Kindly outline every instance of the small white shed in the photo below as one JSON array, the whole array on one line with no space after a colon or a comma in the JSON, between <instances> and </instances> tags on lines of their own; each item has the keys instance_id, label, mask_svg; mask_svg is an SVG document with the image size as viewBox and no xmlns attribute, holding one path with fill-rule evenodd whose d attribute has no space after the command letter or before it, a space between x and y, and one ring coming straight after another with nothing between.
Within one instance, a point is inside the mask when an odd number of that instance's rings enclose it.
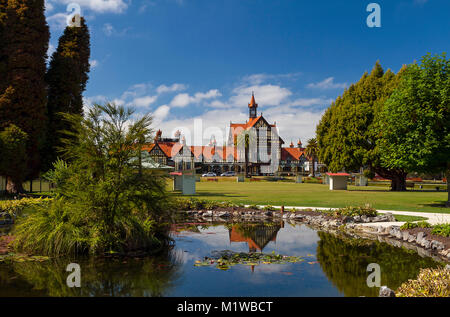
<instances>
[{"instance_id":1,"label":"small white shed","mask_svg":"<svg viewBox=\"0 0 450 317\"><path fill-rule=\"evenodd\" d=\"M351 175L347 173L326 173L329 177L329 189L332 190L347 190L347 178Z\"/></svg>"},{"instance_id":2,"label":"small white shed","mask_svg":"<svg viewBox=\"0 0 450 317\"><path fill-rule=\"evenodd\" d=\"M193 171L173 172L169 174L173 176L173 190L176 191L182 191L183 196L184 195L194 195L196 192L196 179L195 170Z\"/></svg>"}]
</instances>

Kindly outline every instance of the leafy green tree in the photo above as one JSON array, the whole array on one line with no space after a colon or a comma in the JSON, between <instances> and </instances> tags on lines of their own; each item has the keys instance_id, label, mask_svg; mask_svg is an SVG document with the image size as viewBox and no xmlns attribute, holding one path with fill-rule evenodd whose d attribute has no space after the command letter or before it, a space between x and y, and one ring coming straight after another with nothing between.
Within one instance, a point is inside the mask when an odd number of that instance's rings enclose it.
<instances>
[{"instance_id":1,"label":"leafy green tree","mask_svg":"<svg viewBox=\"0 0 450 317\"><path fill-rule=\"evenodd\" d=\"M84 18L80 17L80 26L67 26L59 40L58 46L51 58L48 70L45 78L48 85L48 99L47 108L49 121L47 132L47 140L45 150L45 160L46 166L42 167L45 171L54 162L57 156L57 150L62 145L61 140L64 136L62 131L73 129L68 122L62 119L61 113L65 113L83 115L83 105L82 94L85 90L90 68L89 60L90 58L90 38L89 31Z\"/></svg>"},{"instance_id":2,"label":"leafy green tree","mask_svg":"<svg viewBox=\"0 0 450 317\"><path fill-rule=\"evenodd\" d=\"M370 73L365 73L357 83L351 85L342 95L338 97L326 111L317 127L316 132L319 149L319 159L328 166L329 170L333 172L344 170L358 170L363 167L370 171L375 172L381 176L391 180L391 190L406 190L406 171L400 168L385 168L380 161L381 153L376 141L380 136L380 127L379 118L381 110L385 101L397 87L404 69L396 74L389 70L384 72L378 61Z\"/></svg>"},{"instance_id":3,"label":"leafy green tree","mask_svg":"<svg viewBox=\"0 0 450 317\"><path fill-rule=\"evenodd\" d=\"M6 176L7 180L7 192L12 193L17 193L21 190L19 185L25 177L26 165L26 143L28 138L27 134L15 125L10 125L4 130L0 132L0 175Z\"/></svg>"},{"instance_id":4,"label":"leafy green tree","mask_svg":"<svg viewBox=\"0 0 450 317\"><path fill-rule=\"evenodd\" d=\"M46 89L44 79L46 67L46 55L48 47L49 32L44 13L44 0L7 1L3 0L0 3L0 75L2 76L0 86L0 131L11 124L15 125L28 135L27 148L27 165L25 177L35 177L39 171L40 163L39 149L43 142L46 119ZM22 180L14 180L19 182L11 187L18 191L22 191Z\"/></svg>"},{"instance_id":5,"label":"leafy green tree","mask_svg":"<svg viewBox=\"0 0 450 317\"><path fill-rule=\"evenodd\" d=\"M433 56L429 54L423 57L420 62L409 65L404 74L399 87L385 103L382 113L381 128L382 137L377 140L382 153L381 160L382 165L391 169L396 168L408 171L427 172L446 172L447 185L450 185L450 61L445 54ZM448 206L450 206L450 186L448 186L449 190Z\"/></svg>"},{"instance_id":6,"label":"leafy green tree","mask_svg":"<svg viewBox=\"0 0 450 317\"><path fill-rule=\"evenodd\" d=\"M317 143L316 138L312 138L308 140L308 143L305 149L305 153L310 159L311 160L312 172L313 177L315 177L315 162L319 152L318 144Z\"/></svg>"},{"instance_id":7,"label":"leafy green tree","mask_svg":"<svg viewBox=\"0 0 450 317\"><path fill-rule=\"evenodd\" d=\"M39 208L17 225L15 244L18 249L27 252L46 254L91 253L100 253L109 251L124 252L135 250L154 250L163 246L165 240L161 228L169 210L165 176L151 170L146 170L139 165L139 156L142 148L151 138L151 117L147 115L132 121L133 111L111 104L104 105L95 105L84 118L79 115L67 114L63 116L74 126L74 131L66 131L68 137L63 141L66 146L63 157L70 164L55 163L56 170L49 175L50 180L58 184L56 191L57 198L46 208Z\"/></svg>"}]
</instances>

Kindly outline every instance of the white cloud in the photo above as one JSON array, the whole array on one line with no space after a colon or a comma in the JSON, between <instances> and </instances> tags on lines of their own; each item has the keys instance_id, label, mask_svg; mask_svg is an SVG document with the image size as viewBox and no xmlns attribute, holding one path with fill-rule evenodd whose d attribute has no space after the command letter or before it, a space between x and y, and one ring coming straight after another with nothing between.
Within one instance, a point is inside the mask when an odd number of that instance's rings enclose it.
<instances>
[{"instance_id":1,"label":"white cloud","mask_svg":"<svg viewBox=\"0 0 450 317\"><path fill-rule=\"evenodd\" d=\"M247 82L253 85L259 85L266 82L271 81L285 80L288 79L295 80L301 73L297 72L297 73L275 74L270 74L262 73L249 75L244 77L242 81Z\"/></svg>"},{"instance_id":2,"label":"white cloud","mask_svg":"<svg viewBox=\"0 0 450 317\"><path fill-rule=\"evenodd\" d=\"M186 93L179 94L175 96L172 100L170 104L170 106L177 107L185 107L190 104L193 104L201 102L203 100L209 99L213 99L221 96L221 93L216 89L212 89L205 93L198 92L192 96Z\"/></svg>"},{"instance_id":3,"label":"white cloud","mask_svg":"<svg viewBox=\"0 0 450 317\"><path fill-rule=\"evenodd\" d=\"M309 88L326 90L324 89L342 89L347 88L348 84L346 83L335 83L334 81L334 77L329 77L318 83L311 83L306 86Z\"/></svg>"},{"instance_id":4,"label":"white cloud","mask_svg":"<svg viewBox=\"0 0 450 317\"><path fill-rule=\"evenodd\" d=\"M145 96L143 97L135 98L131 103L132 106L141 107L147 107L152 104L157 100L157 96Z\"/></svg>"},{"instance_id":5,"label":"white cloud","mask_svg":"<svg viewBox=\"0 0 450 317\"><path fill-rule=\"evenodd\" d=\"M92 59L90 61L89 60L90 66L92 69L97 67L99 64L100 63L96 60Z\"/></svg>"},{"instance_id":6,"label":"white cloud","mask_svg":"<svg viewBox=\"0 0 450 317\"><path fill-rule=\"evenodd\" d=\"M51 12L54 8L54 6L49 0L45 0L45 9L47 12Z\"/></svg>"},{"instance_id":7,"label":"white cloud","mask_svg":"<svg viewBox=\"0 0 450 317\"><path fill-rule=\"evenodd\" d=\"M138 12L142 14L143 13L145 13L149 7L152 7L156 5L156 2L152 1L143 1L143 2L139 8Z\"/></svg>"},{"instance_id":8,"label":"white cloud","mask_svg":"<svg viewBox=\"0 0 450 317\"><path fill-rule=\"evenodd\" d=\"M47 21L50 27L58 30L62 30L66 28L67 24L67 19L68 15L64 13L57 13L49 17L47 17Z\"/></svg>"},{"instance_id":9,"label":"white cloud","mask_svg":"<svg viewBox=\"0 0 450 317\"><path fill-rule=\"evenodd\" d=\"M181 91L186 89L186 86L187 85L174 83L171 86L161 85L156 89L157 93L160 94L164 93L171 92Z\"/></svg>"},{"instance_id":10,"label":"white cloud","mask_svg":"<svg viewBox=\"0 0 450 317\"><path fill-rule=\"evenodd\" d=\"M170 107L166 105L163 105L159 107L152 113L153 119L153 121L154 125L160 125L163 120L167 117L170 111Z\"/></svg>"},{"instance_id":11,"label":"white cloud","mask_svg":"<svg viewBox=\"0 0 450 317\"><path fill-rule=\"evenodd\" d=\"M121 30L120 31L115 29L113 25L109 23L105 23L102 29L106 36L123 36L127 35L128 31L132 29L129 27L125 28Z\"/></svg>"},{"instance_id":12,"label":"white cloud","mask_svg":"<svg viewBox=\"0 0 450 317\"><path fill-rule=\"evenodd\" d=\"M251 96L253 91L255 94L256 102L261 104L265 106L275 106L279 105L289 97L292 93L289 89L281 87L277 85L256 85L245 87L238 87L233 90L234 95L230 99L231 103L236 106L240 106L247 105L250 101Z\"/></svg>"},{"instance_id":13,"label":"white cloud","mask_svg":"<svg viewBox=\"0 0 450 317\"><path fill-rule=\"evenodd\" d=\"M114 28L110 23L106 23L105 25L104 23L103 29L103 33L104 31L105 35L110 36L113 34L114 30Z\"/></svg>"},{"instance_id":14,"label":"white cloud","mask_svg":"<svg viewBox=\"0 0 450 317\"><path fill-rule=\"evenodd\" d=\"M287 104L288 106L292 106L294 107L296 106L307 107L315 105L329 105L334 100L332 99L326 99L321 97L319 98L300 98L293 101Z\"/></svg>"},{"instance_id":15,"label":"white cloud","mask_svg":"<svg viewBox=\"0 0 450 317\"><path fill-rule=\"evenodd\" d=\"M47 53L48 59L49 61L51 57L56 50L56 47L50 43L49 44L48 50Z\"/></svg>"},{"instance_id":16,"label":"white cloud","mask_svg":"<svg viewBox=\"0 0 450 317\"><path fill-rule=\"evenodd\" d=\"M154 118L153 128L162 130L164 135L173 135L176 130L180 130L186 137L188 144L206 144L209 140L210 134L214 134L220 146L226 141L230 121L237 123L248 121L248 109L247 105L250 101L252 91L254 91L256 100L259 105L259 111L263 111L265 119L272 123L276 122L280 135L288 146L290 141L301 139L304 144L308 138L315 137L315 129L325 109L333 100L326 96L298 97L293 99L293 92L284 86L271 84L252 85L241 81L231 92L230 97L223 100L222 95L218 89L211 89L204 92L192 93L177 93L187 88L187 85L176 83L156 86L146 83L142 83L131 86L118 99L123 105L139 107L151 111ZM194 120L201 120L203 135L194 139ZM160 96L166 93L176 94L169 102L162 105L156 104ZM199 108L195 106L195 112L190 112L190 105L194 106L200 104L208 106L199 113ZM175 110L180 107L183 110Z\"/></svg>"},{"instance_id":17,"label":"white cloud","mask_svg":"<svg viewBox=\"0 0 450 317\"><path fill-rule=\"evenodd\" d=\"M71 0L48 0L48 5L61 4L66 5L72 3L76 3L80 5L82 12L86 9L99 13L108 13L106 12L115 13L122 13L127 9L129 5L129 1L119 0L75 0L77 1Z\"/></svg>"}]
</instances>

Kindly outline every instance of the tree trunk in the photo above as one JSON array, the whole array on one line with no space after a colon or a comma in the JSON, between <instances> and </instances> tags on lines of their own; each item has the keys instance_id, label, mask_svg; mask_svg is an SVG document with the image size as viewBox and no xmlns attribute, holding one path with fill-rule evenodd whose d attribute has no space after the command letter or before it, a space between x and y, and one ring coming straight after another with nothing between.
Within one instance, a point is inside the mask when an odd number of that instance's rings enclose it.
<instances>
[{"instance_id":1,"label":"tree trunk","mask_svg":"<svg viewBox=\"0 0 450 317\"><path fill-rule=\"evenodd\" d=\"M18 182L14 180L10 177L7 177L6 190L7 194L13 195L21 193L25 192L24 191L23 187L21 182Z\"/></svg>"},{"instance_id":2,"label":"tree trunk","mask_svg":"<svg viewBox=\"0 0 450 317\"><path fill-rule=\"evenodd\" d=\"M374 169L374 171L382 177L391 180L391 191L406 191L406 177L407 173L401 170L387 170L383 169L379 168L381 169Z\"/></svg>"},{"instance_id":3,"label":"tree trunk","mask_svg":"<svg viewBox=\"0 0 450 317\"><path fill-rule=\"evenodd\" d=\"M403 177L399 175L395 175L391 180L391 191L406 191L406 177Z\"/></svg>"}]
</instances>

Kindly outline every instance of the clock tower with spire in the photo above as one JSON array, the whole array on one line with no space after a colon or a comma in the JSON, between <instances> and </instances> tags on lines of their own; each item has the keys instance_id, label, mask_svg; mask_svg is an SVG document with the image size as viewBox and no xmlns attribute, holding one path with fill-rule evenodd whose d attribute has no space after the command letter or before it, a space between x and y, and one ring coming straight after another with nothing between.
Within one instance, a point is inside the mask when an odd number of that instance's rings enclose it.
<instances>
[{"instance_id":1,"label":"clock tower with spire","mask_svg":"<svg viewBox=\"0 0 450 317\"><path fill-rule=\"evenodd\" d=\"M257 109L258 105L255 100L254 94L252 91L252 96L251 101L248 105L249 109L249 118L252 119L257 117Z\"/></svg>"}]
</instances>

